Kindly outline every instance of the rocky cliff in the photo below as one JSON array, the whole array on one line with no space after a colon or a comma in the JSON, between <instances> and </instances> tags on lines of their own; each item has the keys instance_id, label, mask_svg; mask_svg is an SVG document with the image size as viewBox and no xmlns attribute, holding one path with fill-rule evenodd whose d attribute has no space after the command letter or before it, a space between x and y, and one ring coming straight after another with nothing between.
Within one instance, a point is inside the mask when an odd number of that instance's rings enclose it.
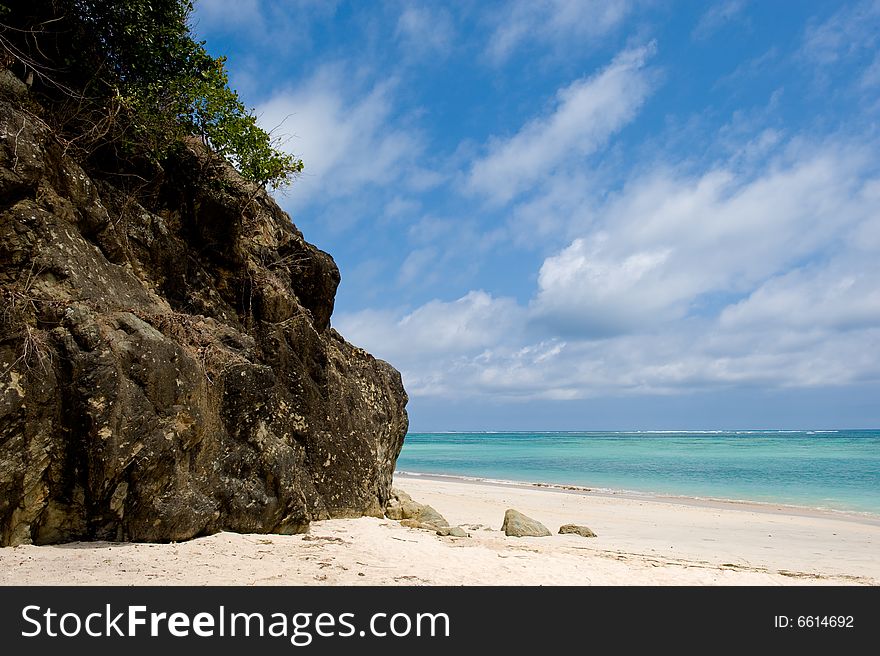
<instances>
[{"instance_id":1,"label":"rocky cliff","mask_svg":"<svg viewBox=\"0 0 880 656\"><path fill-rule=\"evenodd\" d=\"M166 166L163 177L135 193L109 175L90 178L65 152L64 145L28 106L27 89L0 69L0 420L0 544L49 543L84 539L147 541L182 540L222 530L242 532L301 532L312 519L381 514L407 426L406 396L397 370L347 342L329 324L340 274L332 258L309 243L263 189L244 183L231 168L194 142Z\"/></svg>"}]
</instances>

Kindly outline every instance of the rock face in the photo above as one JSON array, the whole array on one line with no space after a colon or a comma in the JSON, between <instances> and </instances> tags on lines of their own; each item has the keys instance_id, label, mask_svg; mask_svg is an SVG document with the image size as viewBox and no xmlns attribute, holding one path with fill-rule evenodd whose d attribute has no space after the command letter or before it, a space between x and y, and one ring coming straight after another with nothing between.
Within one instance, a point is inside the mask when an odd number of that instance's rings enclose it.
<instances>
[{"instance_id":1,"label":"rock face","mask_svg":"<svg viewBox=\"0 0 880 656\"><path fill-rule=\"evenodd\" d=\"M332 258L307 242L288 217L262 189L244 183L230 167L192 143L148 190L149 204L104 180L90 179L33 113L24 111L25 87L5 76L0 87L0 500L0 545L95 539L143 541L181 540L222 530L242 532L302 532L312 519L382 514L407 425L406 396L397 370L345 341L329 324L340 274Z\"/></svg>"},{"instance_id":2,"label":"rock face","mask_svg":"<svg viewBox=\"0 0 880 656\"><path fill-rule=\"evenodd\" d=\"M593 538L597 536L590 528L582 525L567 524L560 527L558 533L561 534L575 534L587 538Z\"/></svg>"},{"instance_id":3,"label":"rock face","mask_svg":"<svg viewBox=\"0 0 880 656\"><path fill-rule=\"evenodd\" d=\"M543 537L550 536L551 532L541 523L513 509L506 510L501 530L508 536L519 537Z\"/></svg>"}]
</instances>

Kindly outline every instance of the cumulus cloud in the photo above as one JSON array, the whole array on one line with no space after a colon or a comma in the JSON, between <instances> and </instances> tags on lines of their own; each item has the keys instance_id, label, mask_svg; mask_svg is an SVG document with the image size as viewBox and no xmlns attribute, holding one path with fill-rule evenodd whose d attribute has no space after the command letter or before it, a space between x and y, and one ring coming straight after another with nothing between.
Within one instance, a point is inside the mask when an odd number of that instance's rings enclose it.
<instances>
[{"instance_id":1,"label":"cumulus cloud","mask_svg":"<svg viewBox=\"0 0 880 656\"><path fill-rule=\"evenodd\" d=\"M727 329L758 328L769 325L791 329L833 329L837 331L847 331L880 326L880 265L872 259L848 257L843 261L834 261L825 267L805 267L771 278L742 301L725 308L720 316L720 327Z\"/></svg>"},{"instance_id":2,"label":"cumulus cloud","mask_svg":"<svg viewBox=\"0 0 880 656\"><path fill-rule=\"evenodd\" d=\"M535 42L560 48L575 42L581 47L588 47L616 29L631 11L633 2L626 0L607 2L600 0L516 0L503 6L502 12L495 9L494 27L489 40L486 51L491 61L496 64L504 63L520 46Z\"/></svg>"},{"instance_id":3,"label":"cumulus cloud","mask_svg":"<svg viewBox=\"0 0 880 656\"><path fill-rule=\"evenodd\" d=\"M622 52L605 69L594 75L579 79L557 93L555 105L550 113L532 119L510 138L495 138L490 141L487 154L472 164L467 182L470 190L483 194L497 203L507 202L540 181L549 178L560 165L574 158L583 158L593 153L633 118L651 89L651 77L644 66L655 50L654 44Z\"/></svg>"},{"instance_id":4,"label":"cumulus cloud","mask_svg":"<svg viewBox=\"0 0 880 656\"><path fill-rule=\"evenodd\" d=\"M875 324L846 332L817 327L794 329L769 324L735 329L709 321L697 324L685 324L651 335L624 335L600 341L569 341L551 338L517 343L490 343L477 352L463 352L447 341L445 351L426 351L417 357L412 349L399 349L391 361L401 370L406 387L412 397L570 400L624 395L671 394L746 386L780 388L830 386L880 380L880 330ZM377 331L379 326L405 341L410 334L389 314L370 328ZM346 336L361 342L363 333L350 323L343 329ZM389 344L392 338L386 335L379 343Z\"/></svg>"},{"instance_id":5,"label":"cumulus cloud","mask_svg":"<svg viewBox=\"0 0 880 656\"><path fill-rule=\"evenodd\" d=\"M305 173L292 188L291 195L294 202L302 206L319 193L325 200L348 195L367 186L387 184L401 177L406 169L406 164L416 159L421 151L421 142L416 133L392 125L394 84L390 81L378 83L358 94L349 74L333 66L319 71L300 87L280 91L256 109L263 128L283 137L283 148L303 158L306 166Z\"/></svg>"},{"instance_id":6,"label":"cumulus cloud","mask_svg":"<svg viewBox=\"0 0 880 656\"><path fill-rule=\"evenodd\" d=\"M391 361L402 371L408 391L413 395L452 394L458 382L453 373L457 367L467 368L483 351L521 342L525 311L513 299L493 296L485 291L472 291L455 301L431 301L410 312L366 310L334 316L333 324L342 334L378 357Z\"/></svg>"},{"instance_id":7,"label":"cumulus cloud","mask_svg":"<svg viewBox=\"0 0 880 656\"><path fill-rule=\"evenodd\" d=\"M534 316L561 333L595 337L639 330L685 316L704 294L718 293L743 294L753 289L756 284L821 250L869 216L874 206L864 201L863 183L858 173L866 158L857 148L823 148L813 151L798 148L791 162L774 164L754 178L744 178L722 167L692 179L667 172L632 181L599 212L597 229L546 260L540 270L537 295L532 307Z\"/></svg>"},{"instance_id":8,"label":"cumulus cloud","mask_svg":"<svg viewBox=\"0 0 880 656\"><path fill-rule=\"evenodd\" d=\"M697 176L667 169L634 179L599 206L579 237L545 259L539 271L534 297L526 304L476 291L452 302L434 301L407 313L360 313L344 317L340 328L346 336L400 365L413 396L519 399L570 399L627 394L665 394L740 386L787 387L828 386L880 379L880 267L875 260L880 241L880 185L871 148L844 143L806 144L797 141L785 143L756 171L721 164Z\"/></svg>"},{"instance_id":9,"label":"cumulus cloud","mask_svg":"<svg viewBox=\"0 0 880 656\"><path fill-rule=\"evenodd\" d=\"M498 298L482 290L470 292L457 300L449 302L433 300L400 317L393 312L368 310L334 317L334 325L345 334L357 335L358 343L381 357L394 358L428 354L472 353L519 337L523 311L512 298Z\"/></svg>"},{"instance_id":10,"label":"cumulus cloud","mask_svg":"<svg viewBox=\"0 0 880 656\"><path fill-rule=\"evenodd\" d=\"M601 234L592 239L577 239L560 253L545 260L538 277L539 293L534 306L534 315L542 322L552 321L554 330L559 333L593 337L600 337L627 331L648 321L666 320L676 293L672 290L672 299L666 294L659 294L665 286L659 277L671 254L671 249L637 251L618 260L606 251L607 235Z\"/></svg>"},{"instance_id":11,"label":"cumulus cloud","mask_svg":"<svg viewBox=\"0 0 880 656\"><path fill-rule=\"evenodd\" d=\"M462 299L451 304L436 302L429 310L404 323L395 313L362 312L345 318L339 328L345 335L391 361L402 371L406 387L412 397L568 400L622 395L665 394L756 385L779 388L841 385L880 378L880 329L875 321L841 332L821 322L799 326L774 323L770 315L761 323L737 326L713 320L685 322L654 334L624 335L598 341L580 341L551 338L529 340L521 327L522 309L506 303L486 307L501 328L462 321L462 315L477 317L456 306ZM451 311L455 317L434 328L429 320Z\"/></svg>"},{"instance_id":12,"label":"cumulus cloud","mask_svg":"<svg viewBox=\"0 0 880 656\"><path fill-rule=\"evenodd\" d=\"M323 67L299 85L278 90L257 109L263 126L292 136L285 147L306 161L306 173L290 191L292 203L302 207L321 197L323 221L334 226L345 219L327 219L328 208L353 217L371 190L378 190L382 220L398 231L400 260L376 254L348 279L364 279L382 269L392 285L423 291L425 281L454 278L507 233L531 242L529 256L537 259L531 297L521 301L479 290L406 308L342 312L332 322L349 339L401 368L410 395L504 399L560 399L742 387L821 386L880 380L880 202L876 144L843 142L843 137L797 137L742 108L739 121L717 131L711 152L715 164L665 162L627 173L611 164L607 145L637 116L658 84L653 44L620 52L607 66L558 90L545 111L536 113L513 134L495 134L466 166L459 163L475 151L464 144L443 173L421 167L426 149L420 134L400 119L397 77L408 74L404 60L380 81L366 63ZM493 21L486 53L497 64L536 44L541 55L576 44L587 49L617 28L634 4L563 0L515 1ZM870 0L835 9L805 30L799 60L828 73L839 63L856 64L855 83L872 90L878 86L877 27L880 23L880 1ZM467 47L447 10L436 5L407 3L386 35L406 56L443 58L458 38ZM200 11L196 18L216 28L275 34L283 22L270 2L222 2ZM454 169L464 170L466 200L487 199L495 233L459 207L437 207L418 193L444 183ZM704 38L743 15L744 0L730 0L710 7L696 24L693 38ZM733 77L760 69L784 55L771 49ZM445 288L469 289L463 278Z\"/></svg>"}]
</instances>

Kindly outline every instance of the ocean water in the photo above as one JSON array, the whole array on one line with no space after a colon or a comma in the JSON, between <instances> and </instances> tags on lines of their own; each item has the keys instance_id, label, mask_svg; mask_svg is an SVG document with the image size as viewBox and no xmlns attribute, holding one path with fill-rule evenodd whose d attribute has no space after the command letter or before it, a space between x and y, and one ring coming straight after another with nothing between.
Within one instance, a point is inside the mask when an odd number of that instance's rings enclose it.
<instances>
[{"instance_id":1,"label":"ocean water","mask_svg":"<svg viewBox=\"0 0 880 656\"><path fill-rule=\"evenodd\" d=\"M880 430L837 431L588 432L411 433L406 437L397 465L398 472L440 474L515 481L563 484L655 494L757 501L880 514Z\"/></svg>"}]
</instances>

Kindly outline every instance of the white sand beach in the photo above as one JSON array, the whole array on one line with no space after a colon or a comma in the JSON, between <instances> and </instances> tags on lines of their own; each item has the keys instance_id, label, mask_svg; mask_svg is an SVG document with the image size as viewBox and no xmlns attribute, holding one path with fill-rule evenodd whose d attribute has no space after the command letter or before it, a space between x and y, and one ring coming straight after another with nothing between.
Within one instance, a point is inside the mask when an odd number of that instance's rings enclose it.
<instances>
[{"instance_id":1,"label":"white sand beach","mask_svg":"<svg viewBox=\"0 0 880 656\"><path fill-rule=\"evenodd\" d=\"M419 502L430 504L455 525L464 526L471 538L442 537L426 530L409 528L389 519L368 518L314 522L308 534L291 536L222 533L182 543L159 544L79 543L50 546L22 546L0 549L0 585L638 585L880 585L880 517L770 505L578 491L521 485L517 486L437 477L397 476L394 483ZM499 530L506 508L514 508L542 522L554 533L551 537L508 538ZM587 524L599 537L554 534L562 523Z\"/></svg>"}]
</instances>

